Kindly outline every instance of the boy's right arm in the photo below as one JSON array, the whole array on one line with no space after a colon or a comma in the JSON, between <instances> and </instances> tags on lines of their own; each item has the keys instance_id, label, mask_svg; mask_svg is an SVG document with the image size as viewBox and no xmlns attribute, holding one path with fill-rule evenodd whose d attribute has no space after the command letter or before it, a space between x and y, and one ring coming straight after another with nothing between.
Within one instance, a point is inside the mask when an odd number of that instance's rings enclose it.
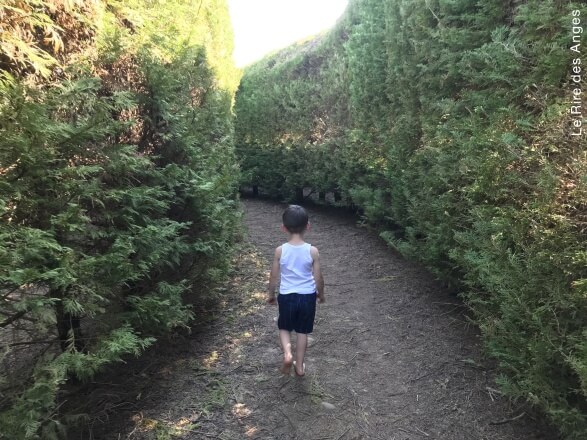
<instances>
[{"instance_id":1,"label":"boy's right arm","mask_svg":"<svg viewBox=\"0 0 587 440\"><path fill-rule=\"evenodd\" d=\"M319 253L317 248L312 246L311 249L311 255L313 259L313 274L316 284L318 300L319 303L325 303L324 289L325 285L321 270L320 265Z\"/></svg>"},{"instance_id":2,"label":"boy's right arm","mask_svg":"<svg viewBox=\"0 0 587 440\"><path fill-rule=\"evenodd\" d=\"M282 247L280 246L275 249L275 251L272 266L270 274L269 281L267 296L267 302L270 304L276 304L275 291L278 286L280 274L280 267L279 265Z\"/></svg>"}]
</instances>

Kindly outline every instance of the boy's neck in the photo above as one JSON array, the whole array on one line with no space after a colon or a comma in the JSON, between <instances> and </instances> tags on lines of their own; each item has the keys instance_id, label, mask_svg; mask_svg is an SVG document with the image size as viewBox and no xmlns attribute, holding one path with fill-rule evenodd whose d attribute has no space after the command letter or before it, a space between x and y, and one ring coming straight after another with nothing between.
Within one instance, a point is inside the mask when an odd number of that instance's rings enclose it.
<instances>
[{"instance_id":1,"label":"boy's neck","mask_svg":"<svg viewBox=\"0 0 587 440\"><path fill-rule=\"evenodd\" d=\"M288 243L292 245L298 245L303 244L305 243L304 239L303 234L294 233L289 235Z\"/></svg>"}]
</instances>

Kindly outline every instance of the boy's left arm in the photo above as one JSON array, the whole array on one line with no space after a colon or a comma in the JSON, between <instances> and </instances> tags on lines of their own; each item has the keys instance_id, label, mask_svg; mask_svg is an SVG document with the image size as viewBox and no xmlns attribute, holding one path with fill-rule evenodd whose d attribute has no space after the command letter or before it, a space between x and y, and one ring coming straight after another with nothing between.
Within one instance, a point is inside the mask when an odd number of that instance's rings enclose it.
<instances>
[{"instance_id":1,"label":"boy's left arm","mask_svg":"<svg viewBox=\"0 0 587 440\"><path fill-rule=\"evenodd\" d=\"M275 250L269 281L267 297L267 302L270 304L276 304L275 291L278 285L280 274L280 268L279 263L281 255L281 246L275 249Z\"/></svg>"},{"instance_id":2,"label":"boy's left arm","mask_svg":"<svg viewBox=\"0 0 587 440\"><path fill-rule=\"evenodd\" d=\"M313 260L313 275L316 283L317 291L317 298L319 303L325 303L324 289L325 285L320 265L319 253L317 247L311 246L311 253Z\"/></svg>"}]
</instances>

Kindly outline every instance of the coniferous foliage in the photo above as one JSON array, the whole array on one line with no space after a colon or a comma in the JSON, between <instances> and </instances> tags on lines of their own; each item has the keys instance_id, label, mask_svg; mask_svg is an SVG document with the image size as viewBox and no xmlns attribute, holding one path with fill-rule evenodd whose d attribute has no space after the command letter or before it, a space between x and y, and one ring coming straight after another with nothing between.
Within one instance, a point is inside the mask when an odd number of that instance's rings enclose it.
<instances>
[{"instance_id":1,"label":"coniferous foliage","mask_svg":"<svg viewBox=\"0 0 587 440\"><path fill-rule=\"evenodd\" d=\"M294 199L304 187L320 192L336 191L342 194L344 203L359 207L368 221L377 226L388 243L405 254L422 261L438 275L460 291L474 312L489 352L500 361L502 389L515 399L522 399L542 408L571 439L587 437L587 269L585 247L587 235L587 144L585 135L573 137L569 114L572 10L586 10L577 2L527 0L518 2L486 1L354 0L333 30L272 55L246 68L236 100L237 153L242 164L242 184L257 186L273 196Z\"/></svg>"},{"instance_id":2,"label":"coniferous foliage","mask_svg":"<svg viewBox=\"0 0 587 440\"><path fill-rule=\"evenodd\" d=\"M57 438L64 435L67 415L60 414L59 392L68 378L88 379L106 365L130 354L139 355L160 334L198 319L183 298L189 292L205 294L206 289L225 274L238 220L236 205L237 167L234 153L231 106L239 75L231 62L232 38L226 3L222 0L152 2L143 0L119 1L8 0L0 9L0 25L8 31L0 33L0 340L3 372L0 378L0 439Z\"/></svg>"}]
</instances>

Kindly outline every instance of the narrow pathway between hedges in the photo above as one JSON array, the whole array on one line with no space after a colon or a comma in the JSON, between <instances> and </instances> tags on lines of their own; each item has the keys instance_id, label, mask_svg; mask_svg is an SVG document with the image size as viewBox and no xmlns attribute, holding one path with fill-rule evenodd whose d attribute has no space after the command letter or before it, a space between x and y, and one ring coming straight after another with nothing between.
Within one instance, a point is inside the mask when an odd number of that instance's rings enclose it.
<instances>
[{"instance_id":1,"label":"narrow pathway between hedges","mask_svg":"<svg viewBox=\"0 0 587 440\"><path fill-rule=\"evenodd\" d=\"M440 287L426 270L394 253L373 233L357 226L355 217L324 208L309 208L312 228L306 240L320 249L328 303L319 306L315 331L308 352L306 377L302 379L278 375L280 357L275 320L277 309L262 302L269 263L274 248L285 239L279 228L283 205L257 200L244 200L249 244L235 261L235 272L226 290L227 302L219 313L219 319L190 337L163 344L154 358L135 368L132 378L144 378L139 397L118 399L116 414L111 411L106 434L96 421L94 438L150 438L304 440L396 439L499 440L556 439L527 408L512 406L497 392L491 362L482 358L477 330L467 322L462 305Z\"/></svg>"}]
</instances>

